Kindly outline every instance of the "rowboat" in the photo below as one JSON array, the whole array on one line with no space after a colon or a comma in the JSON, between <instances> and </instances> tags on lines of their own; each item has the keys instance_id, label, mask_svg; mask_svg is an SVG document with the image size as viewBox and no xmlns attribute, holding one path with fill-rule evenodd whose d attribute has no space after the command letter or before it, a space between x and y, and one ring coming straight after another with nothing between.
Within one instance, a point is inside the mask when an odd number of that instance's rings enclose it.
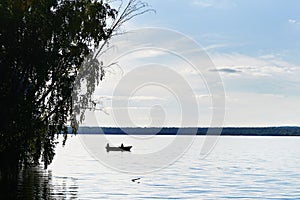
<instances>
[{"instance_id":1,"label":"rowboat","mask_svg":"<svg viewBox=\"0 0 300 200\"><path fill-rule=\"evenodd\" d=\"M133 146L124 146L122 143L121 146L117 147L113 147L109 146L108 142L106 146L107 147L105 147L107 152L112 151L130 151L132 147Z\"/></svg>"}]
</instances>

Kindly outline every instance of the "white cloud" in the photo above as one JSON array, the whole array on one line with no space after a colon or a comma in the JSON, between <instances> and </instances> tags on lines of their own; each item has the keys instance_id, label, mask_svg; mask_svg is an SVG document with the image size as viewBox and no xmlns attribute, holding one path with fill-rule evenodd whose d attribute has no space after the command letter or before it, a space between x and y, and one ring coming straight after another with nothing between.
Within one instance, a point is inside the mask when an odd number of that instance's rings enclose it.
<instances>
[{"instance_id":1,"label":"white cloud","mask_svg":"<svg viewBox=\"0 0 300 200\"><path fill-rule=\"evenodd\" d=\"M245 93L243 92L231 92L226 95L225 117L224 126L270 126L291 125L295 125L299 126L299 117L300 109L299 105L300 97L294 96L288 96L273 94ZM113 107L109 106L105 108L111 115L105 115L104 113L98 112L96 115L98 125L115 126L113 111L120 110L127 110L130 116L132 121L136 124L145 126L150 123L152 118L151 111L152 106L136 106L123 107ZM213 105L207 101L207 103L200 103L200 107L199 120L198 124L188 124L191 126L210 126L210 122L212 115L211 109ZM176 126L180 125L180 117L182 117L180 113L173 114L172 111L177 110L173 108L170 110L166 108L164 110L166 115L164 116L166 121L163 125L170 126ZM202 94L196 95L201 100L209 100L210 95Z\"/></svg>"},{"instance_id":2,"label":"white cloud","mask_svg":"<svg viewBox=\"0 0 300 200\"><path fill-rule=\"evenodd\" d=\"M193 5L201 7L212 7L213 5L213 3L211 2L200 0L195 0L193 3Z\"/></svg>"},{"instance_id":3,"label":"white cloud","mask_svg":"<svg viewBox=\"0 0 300 200\"><path fill-rule=\"evenodd\" d=\"M300 92L300 67L282 59L279 54L268 54L254 57L238 53L217 53L214 51L208 53L216 68L215 72L220 72L226 91L226 103L228 103L228 108L226 108L227 117L225 122L227 126L252 125L282 125L290 123L295 124L295 108L299 99L290 97L286 98L277 95L295 94ZM167 80L166 85L170 88L174 88L174 91L181 91L180 95L184 96L184 101L187 105L188 109L195 109L197 106L190 105L188 99L192 99L186 92L183 82L188 83L192 89L195 98L196 98L200 115L199 120L199 126L206 126L210 124L212 112L209 108L212 107L211 98L205 81L199 72L192 67L179 56L173 55L168 52L154 49L148 49L146 48L141 51L137 51L124 57L120 61L124 74L114 79L108 79L107 83L101 82L102 87L95 92L99 95L104 94L105 99L104 106L111 114L113 110L111 103L112 97L115 100L130 100L128 107L121 106L113 108L117 110L128 109L134 121L139 122L136 124L145 124L149 123L149 119L151 107L159 102L166 111L167 126L179 126L181 121L180 107L175 96L165 88L154 85L140 88L132 97L122 96L113 96L114 89L123 76L132 70L146 64L156 65L170 68L170 71L176 72L183 80L179 81L173 78L167 73L161 73L160 69L152 73L147 69L141 74L135 77L134 80L138 80L142 83L147 76L154 80L158 76L162 78L158 80ZM192 58L204 56L200 54L194 46L189 48L180 39L174 40L172 44L165 44L168 42L161 39L162 46L171 48L172 49L187 50L188 53L184 52ZM99 120L106 125L114 125L112 115L101 115ZM221 48L227 44L220 43L206 47L206 50ZM201 68L205 73L216 75L208 68ZM194 120L185 120L191 122ZM127 87L127 83L123 88ZM194 126L197 124L189 124Z\"/></svg>"},{"instance_id":4,"label":"white cloud","mask_svg":"<svg viewBox=\"0 0 300 200\"><path fill-rule=\"evenodd\" d=\"M293 24L296 23L296 20L292 19L289 19L288 22Z\"/></svg>"},{"instance_id":5,"label":"white cloud","mask_svg":"<svg viewBox=\"0 0 300 200\"><path fill-rule=\"evenodd\" d=\"M131 97L127 96L120 96L104 95L95 95L93 96L100 100L127 100L132 101L130 100L143 101L147 101L151 100L151 101L155 100L164 101L167 99L161 97L153 96L129 96Z\"/></svg>"},{"instance_id":6,"label":"white cloud","mask_svg":"<svg viewBox=\"0 0 300 200\"><path fill-rule=\"evenodd\" d=\"M216 67L218 72L223 72L223 74L239 74L242 76L248 75L253 76L257 76L257 77L261 76L265 77L266 76L283 75L297 72L298 74L300 71L300 66L297 66L286 61L282 60L276 55L271 54L263 56L257 57L253 57L241 54L235 53L230 54L226 53L219 53L215 54L211 54L210 56L214 63Z\"/></svg>"},{"instance_id":7,"label":"white cloud","mask_svg":"<svg viewBox=\"0 0 300 200\"><path fill-rule=\"evenodd\" d=\"M124 107L108 107L104 108L111 111L112 110L150 110L151 108L152 107L138 106L128 106Z\"/></svg>"},{"instance_id":8,"label":"white cloud","mask_svg":"<svg viewBox=\"0 0 300 200\"><path fill-rule=\"evenodd\" d=\"M298 113L300 112L299 101L299 97L286 96L270 94L246 93L228 93L230 99L236 99L233 101L226 101L226 108L225 126L269 126L292 125L299 125L299 117Z\"/></svg>"},{"instance_id":9,"label":"white cloud","mask_svg":"<svg viewBox=\"0 0 300 200\"><path fill-rule=\"evenodd\" d=\"M289 19L288 22L291 24L295 24L300 25L300 22L297 20L293 19Z\"/></svg>"},{"instance_id":10,"label":"white cloud","mask_svg":"<svg viewBox=\"0 0 300 200\"><path fill-rule=\"evenodd\" d=\"M161 56L163 56L167 53L162 50L157 49L153 49L149 48L150 49L144 48L142 49L137 49L133 51L129 52L126 53L129 53L125 55L125 59L129 62L136 61L138 59L155 58Z\"/></svg>"},{"instance_id":11,"label":"white cloud","mask_svg":"<svg viewBox=\"0 0 300 200\"><path fill-rule=\"evenodd\" d=\"M211 8L222 9L226 9L236 7L236 2L235 4L234 0L194 0L192 3L194 6L204 8Z\"/></svg>"},{"instance_id":12,"label":"white cloud","mask_svg":"<svg viewBox=\"0 0 300 200\"><path fill-rule=\"evenodd\" d=\"M215 44L211 45L204 47L204 50L207 51L215 49L220 49L221 48L231 46L228 44Z\"/></svg>"},{"instance_id":13,"label":"white cloud","mask_svg":"<svg viewBox=\"0 0 300 200\"><path fill-rule=\"evenodd\" d=\"M142 101L145 100L143 101L147 100L145 101L154 100L160 100L164 101L167 99L155 96L134 96L129 98L131 99L129 100L135 100Z\"/></svg>"},{"instance_id":14,"label":"white cloud","mask_svg":"<svg viewBox=\"0 0 300 200\"><path fill-rule=\"evenodd\" d=\"M207 98L212 98L211 94L196 94L195 97L200 99Z\"/></svg>"},{"instance_id":15,"label":"white cloud","mask_svg":"<svg viewBox=\"0 0 300 200\"><path fill-rule=\"evenodd\" d=\"M235 53L229 54L219 53L210 55L216 67L215 73L218 71L223 80L225 89L228 94L235 92L254 93L266 93L280 95L295 96L299 96L300 92L300 66L298 66L282 59L276 54L272 54L255 57Z\"/></svg>"}]
</instances>

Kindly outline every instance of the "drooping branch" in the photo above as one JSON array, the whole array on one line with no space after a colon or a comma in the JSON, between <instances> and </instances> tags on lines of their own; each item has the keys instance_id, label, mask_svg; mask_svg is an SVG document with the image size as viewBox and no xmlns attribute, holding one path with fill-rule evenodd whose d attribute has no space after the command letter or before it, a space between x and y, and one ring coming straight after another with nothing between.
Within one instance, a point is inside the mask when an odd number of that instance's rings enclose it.
<instances>
[{"instance_id":1,"label":"drooping branch","mask_svg":"<svg viewBox=\"0 0 300 200\"><path fill-rule=\"evenodd\" d=\"M125 23L135 17L143 14L149 12L155 12L155 10L151 8L150 7L148 3L138 0L129 0L125 7L123 6L125 1L121 0L118 2L120 2L117 10L117 15L113 21L112 22L110 28L110 32L107 39L101 44L94 56L96 58L104 53L103 49L107 44L108 43L110 38L116 35L121 34L120 31L120 27Z\"/></svg>"},{"instance_id":2,"label":"drooping branch","mask_svg":"<svg viewBox=\"0 0 300 200\"><path fill-rule=\"evenodd\" d=\"M108 29L107 36L98 47L85 61L80 70L77 77L77 82L74 83L74 89L73 98L76 100L72 102L76 108L70 120L73 124L78 125L84 118L84 113L86 109L93 110L100 110L104 111L104 108L96 108L96 105L93 100L92 96L95 90L95 84L98 85L99 78L101 81L105 74L112 66L116 66L120 67L117 61L110 63L104 64L100 61L99 63L98 57L101 61L101 56L113 47L108 47L110 38L123 33L120 30L121 26L133 18L148 12L156 12L147 3L139 0L130 0L126 3L122 0L118 1L112 1L119 3L116 16L112 21ZM88 90L86 92L82 92L84 86L82 85L83 81ZM78 118L79 116L79 120L76 120L76 114ZM82 98L78 98L79 95Z\"/></svg>"}]
</instances>

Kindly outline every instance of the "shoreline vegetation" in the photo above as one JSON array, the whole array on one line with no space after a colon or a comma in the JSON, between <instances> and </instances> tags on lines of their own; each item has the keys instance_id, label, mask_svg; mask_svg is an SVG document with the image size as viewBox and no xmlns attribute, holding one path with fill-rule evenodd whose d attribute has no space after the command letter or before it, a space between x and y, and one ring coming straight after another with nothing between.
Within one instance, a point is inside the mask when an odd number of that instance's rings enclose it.
<instances>
[{"instance_id":1,"label":"shoreline vegetation","mask_svg":"<svg viewBox=\"0 0 300 200\"><path fill-rule=\"evenodd\" d=\"M207 135L208 127L186 127L182 128L174 127L165 127L161 128L155 127L151 128L139 127L126 127L122 128L114 127L85 127L79 127L77 134L97 134L120 135ZM209 128L210 132L209 135L219 135L221 130L221 136L300 136L300 127L294 126L280 126L278 127L235 127L213 128ZM70 127L67 133L71 134L72 132Z\"/></svg>"}]
</instances>

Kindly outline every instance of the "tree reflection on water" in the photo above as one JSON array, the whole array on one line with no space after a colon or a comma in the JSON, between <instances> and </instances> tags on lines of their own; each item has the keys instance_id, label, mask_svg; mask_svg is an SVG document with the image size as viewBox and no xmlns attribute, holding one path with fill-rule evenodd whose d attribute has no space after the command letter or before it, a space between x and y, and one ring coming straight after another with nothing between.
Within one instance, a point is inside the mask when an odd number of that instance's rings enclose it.
<instances>
[{"instance_id":1,"label":"tree reflection on water","mask_svg":"<svg viewBox=\"0 0 300 200\"><path fill-rule=\"evenodd\" d=\"M49 170L45 170L41 167L33 167L33 168L21 170L19 174L16 178L11 178L8 180L0 180L0 193L1 199L77 199L78 188L76 179L68 177L64 177L52 176L52 172Z\"/></svg>"}]
</instances>

